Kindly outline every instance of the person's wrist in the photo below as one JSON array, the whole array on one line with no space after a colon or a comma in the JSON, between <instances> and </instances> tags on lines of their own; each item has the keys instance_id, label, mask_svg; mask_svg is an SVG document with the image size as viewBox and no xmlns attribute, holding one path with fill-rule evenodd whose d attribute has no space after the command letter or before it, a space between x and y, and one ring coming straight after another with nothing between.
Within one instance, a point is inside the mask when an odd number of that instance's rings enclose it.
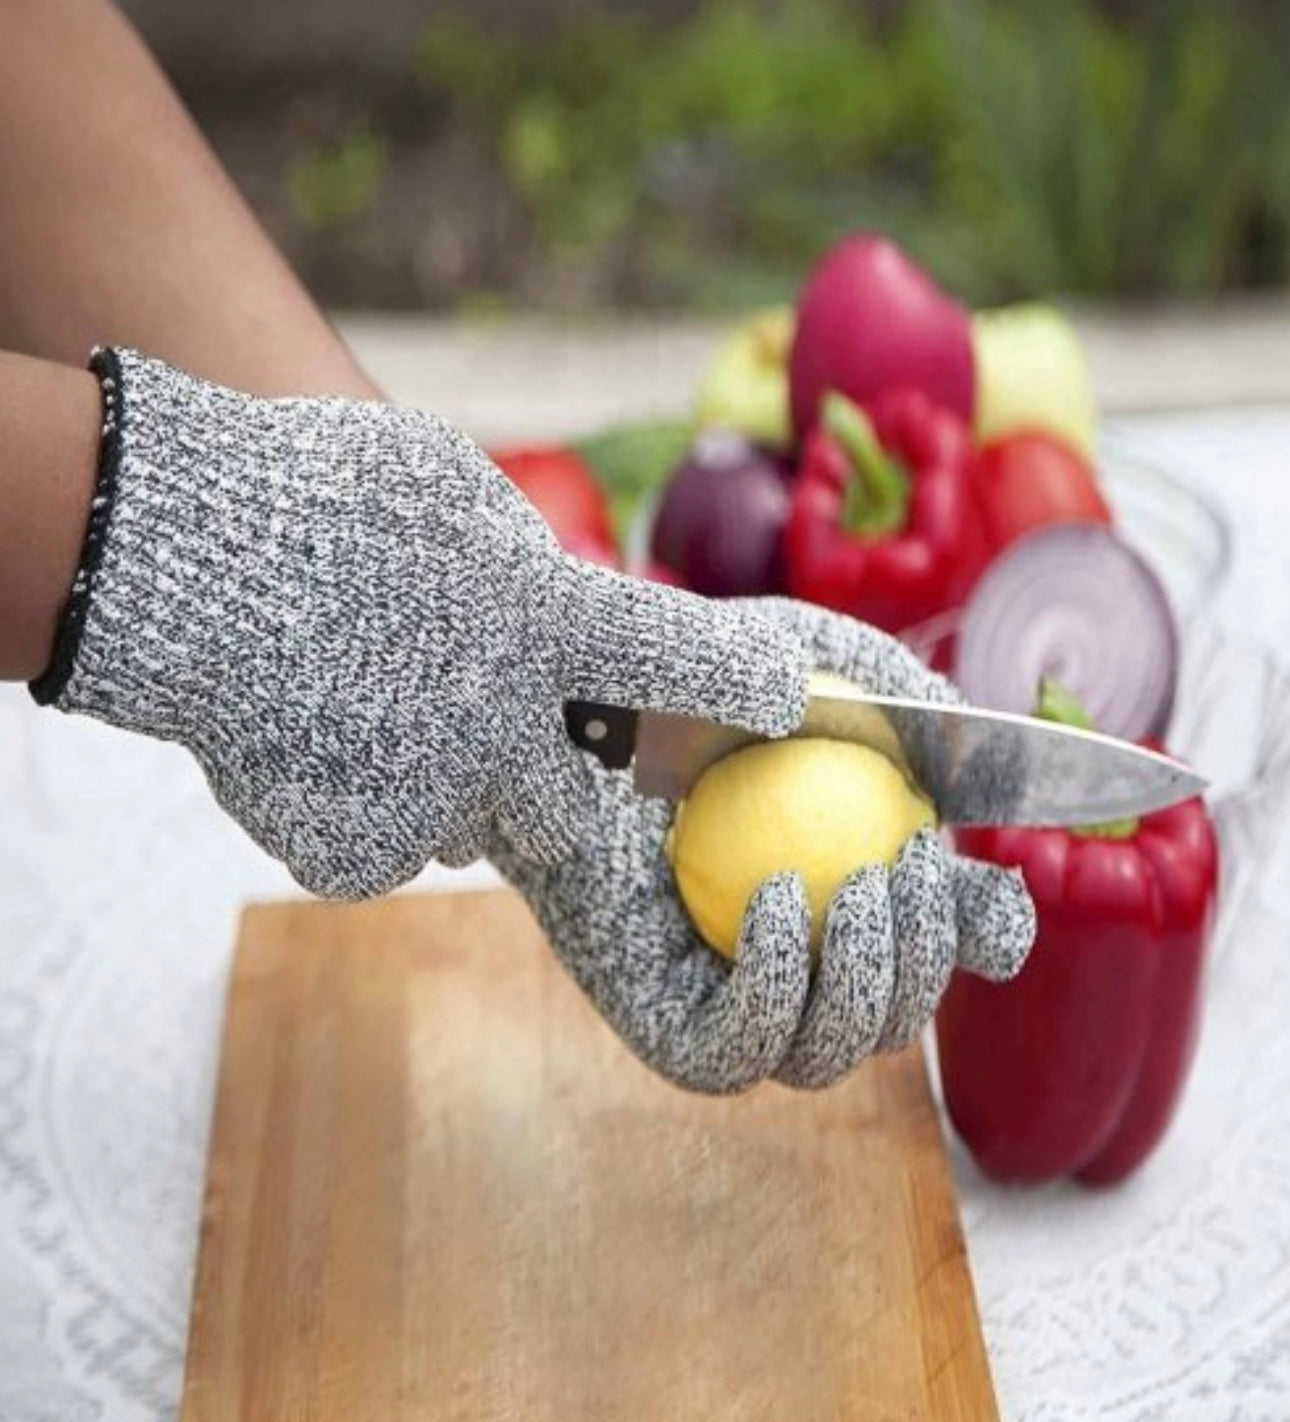
<instances>
[{"instance_id":1,"label":"person's wrist","mask_svg":"<svg viewBox=\"0 0 1290 1422\"><path fill-rule=\"evenodd\" d=\"M114 497L120 453L117 408L119 369L114 352L97 348L91 355L89 375L97 384L100 421L95 472L88 503L81 520L83 529L73 570L62 580L68 590L59 607L49 652L40 674L29 679L29 690L38 704L49 705L61 693L71 673L89 605L94 578L101 560Z\"/></svg>"},{"instance_id":2,"label":"person's wrist","mask_svg":"<svg viewBox=\"0 0 1290 1422\"><path fill-rule=\"evenodd\" d=\"M0 539L0 680L30 681L43 675L53 659L58 629L80 565L98 470L103 414L99 384L90 372L14 357L4 357L14 368L5 370L5 393L13 398L17 413L4 421L11 456L22 477L4 491L4 526Z\"/></svg>"}]
</instances>

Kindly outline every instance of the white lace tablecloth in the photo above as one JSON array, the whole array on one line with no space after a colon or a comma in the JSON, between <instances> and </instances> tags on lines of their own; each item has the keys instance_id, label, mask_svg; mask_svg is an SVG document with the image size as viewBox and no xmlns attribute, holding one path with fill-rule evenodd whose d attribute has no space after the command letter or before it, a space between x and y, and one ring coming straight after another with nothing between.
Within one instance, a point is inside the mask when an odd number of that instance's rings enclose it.
<instances>
[{"instance_id":1,"label":"white lace tablecloth","mask_svg":"<svg viewBox=\"0 0 1290 1422\"><path fill-rule=\"evenodd\" d=\"M177 1413L223 998L239 907L248 899L290 895L291 883L212 808L197 772L182 753L68 718L38 713L17 688L0 689L0 1422L161 1422ZM1004 1416L1029 1422L1148 1419L1283 1422L1290 1417L1290 844L1268 860L1259 893L1247 902L1239 934L1214 968L1200 1057L1176 1127L1148 1168L1118 1191L1094 1194L1069 1187L1014 1193L986 1185L959 1151L954 1155L981 1306ZM1137 419L1119 430L1129 446L1221 499L1236 528L1236 566L1214 613L1224 623L1290 648L1290 409ZM488 882L485 868L457 876L433 871L421 883Z\"/></svg>"}]
</instances>

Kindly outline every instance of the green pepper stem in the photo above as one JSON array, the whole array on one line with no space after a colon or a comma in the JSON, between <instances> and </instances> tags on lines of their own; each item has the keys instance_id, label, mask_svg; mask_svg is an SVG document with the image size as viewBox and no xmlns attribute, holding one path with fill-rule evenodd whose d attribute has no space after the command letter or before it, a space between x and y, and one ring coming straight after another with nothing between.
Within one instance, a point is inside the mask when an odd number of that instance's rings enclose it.
<instances>
[{"instance_id":1,"label":"green pepper stem","mask_svg":"<svg viewBox=\"0 0 1290 1422\"><path fill-rule=\"evenodd\" d=\"M1040 679L1034 714L1037 718L1086 730L1096 730L1094 720L1076 696L1054 679L1046 677ZM1071 828L1069 832L1081 837L1123 840L1132 838L1138 831L1141 822L1136 817Z\"/></svg>"},{"instance_id":2,"label":"green pepper stem","mask_svg":"<svg viewBox=\"0 0 1290 1422\"><path fill-rule=\"evenodd\" d=\"M1060 724L1091 730L1095 728L1092 718L1077 697L1053 678L1043 676L1039 683L1035 714L1037 718Z\"/></svg>"},{"instance_id":3,"label":"green pepper stem","mask_svg":"<svg viewBox=\"0 0 1290 1422\"><path fill-rule=\"evenodd\" d=\"M877 537L895 532L905 525L909 495L909 479L903 468L884 451L866 414L846 396L830 391L823 401L823 423L826 430L842 446L856 477L848 482L843 511L843 523L849 532Z\"/></svg>"}]
</instances>

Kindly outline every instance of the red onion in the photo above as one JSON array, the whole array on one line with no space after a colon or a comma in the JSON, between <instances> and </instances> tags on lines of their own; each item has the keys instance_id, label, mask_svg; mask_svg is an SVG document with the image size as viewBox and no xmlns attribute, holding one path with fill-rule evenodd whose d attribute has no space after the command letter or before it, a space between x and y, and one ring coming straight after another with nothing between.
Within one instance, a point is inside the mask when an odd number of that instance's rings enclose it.
<instances>
[{"instance_id":1,"label":"red onion","mask_svg":"<svg viewBox=\"0 0 1290 1422\"><path fill-rule=\"evenodd\" d=\"M1178 669L1178 638L1174 619L1160 580L1142 558L1110 530L1091 524L1068 524L1036 530L1010 546L987 569L965 606L957 643L954 677L970 701L990 708L1026 714L1033 712L1041 678L1051 678L1073 694L1103 732L1133 741L1164 735L1172 708Z\"/></svg>"},{"instance_id":2,"label":"red onion","mask_svg":"<svg viewBox=\"0 0 1290 1422\"><path fill-rule=\"evenodd\" d=\"M738 596L774 593L783 590L779 535L788 516L790 467L782 457L730 431L716 428L704 431L674 473L662 497L651 535L651 557L693 590L709 596Z\"/></svg>"}]
</instances>

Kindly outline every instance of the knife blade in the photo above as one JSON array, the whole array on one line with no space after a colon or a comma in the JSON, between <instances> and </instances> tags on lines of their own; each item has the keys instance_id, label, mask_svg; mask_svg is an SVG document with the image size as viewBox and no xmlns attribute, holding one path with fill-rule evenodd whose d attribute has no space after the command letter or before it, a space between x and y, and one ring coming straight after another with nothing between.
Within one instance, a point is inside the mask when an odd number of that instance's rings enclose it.
<instances>
[{"instance_id":1,"label":"knife blade","mask_svg":"<svg viewBox=\"0 0 1290 1422\"><path fill-rule=\"evenodd\" d=\"M897 763L932 800L943 823L963 825L1086 825L1137 817L1204 792L1208 781L1170 757L1100 733L1010 713L832 690L811 696L804 720L792 736L842 739L877 749ZM570 739L611 769L632 768L635 786L641 795L681 799L703 770L732 751L764 739L754 733L692 717L585 702L568 702L564 712Z\"/></svg>"}]
</instances>

